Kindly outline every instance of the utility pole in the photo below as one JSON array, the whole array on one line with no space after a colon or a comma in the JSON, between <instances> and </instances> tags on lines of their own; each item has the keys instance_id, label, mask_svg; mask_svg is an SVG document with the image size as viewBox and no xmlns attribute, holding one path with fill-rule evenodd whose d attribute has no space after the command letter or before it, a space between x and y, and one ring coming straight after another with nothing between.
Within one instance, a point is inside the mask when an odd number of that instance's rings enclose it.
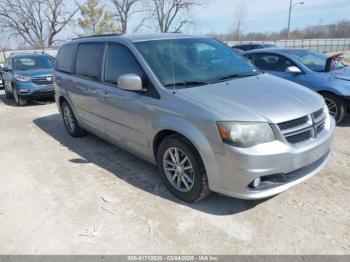
<instances>
[{"instance_id":1,"label":"utility pole","mask_svg":"<svg viewBox=\"0 0 350 262\"><path fill-rule=\"evenodd\" d=\"M299 5L303 5L305 3L302 1L294 4L293 1L294 0L290 0L289 13L288 20L287 35L287 39L289 39L290 32L290 28L291 20L292 10L295 6Z\"/></svg>"}]
</instances>

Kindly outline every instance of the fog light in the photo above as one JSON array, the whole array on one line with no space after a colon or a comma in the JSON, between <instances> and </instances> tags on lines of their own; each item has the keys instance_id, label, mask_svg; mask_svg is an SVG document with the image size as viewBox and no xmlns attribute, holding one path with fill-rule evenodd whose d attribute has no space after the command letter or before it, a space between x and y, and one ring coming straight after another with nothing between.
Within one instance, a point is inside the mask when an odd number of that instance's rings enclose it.
<instances>
[{"instance_id":1,"label":"fog light","mask_svg":"<svg viewBox=\"0 0 350 262\"><path fill-rule=\"evenodd\" d=\"M253 184L254 188L258 188L260 186L261 180L262 179L258 178L254 180Z\"/></svg>"}]
</instances>

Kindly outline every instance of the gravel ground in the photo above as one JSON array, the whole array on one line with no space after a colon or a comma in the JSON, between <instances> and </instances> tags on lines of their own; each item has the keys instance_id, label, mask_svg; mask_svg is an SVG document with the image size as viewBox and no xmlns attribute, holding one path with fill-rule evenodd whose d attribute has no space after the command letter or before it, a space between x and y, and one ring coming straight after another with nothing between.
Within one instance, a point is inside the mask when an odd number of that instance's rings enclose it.
<instances>
[{"instance_id":1,"label":"gravel ground","mask_svg":"<svg viewBox=\"0 0 350 262\"><path fill-rule=\"evenodd\" d=\"M7 101L0 90L0 254L209 254L350 254L350 214L349 210L350 188L350 117L342 127L337 128L332 160L320 174L280 195L264 201L244 201L214 194L200 203L186 204L172 197L161 184L155 167L138 158L91 135L78 139L70 138L65 132L55 104L51 103L38 103L22 108L15 107L13 101Z\"/></svg>"}]
</instances>

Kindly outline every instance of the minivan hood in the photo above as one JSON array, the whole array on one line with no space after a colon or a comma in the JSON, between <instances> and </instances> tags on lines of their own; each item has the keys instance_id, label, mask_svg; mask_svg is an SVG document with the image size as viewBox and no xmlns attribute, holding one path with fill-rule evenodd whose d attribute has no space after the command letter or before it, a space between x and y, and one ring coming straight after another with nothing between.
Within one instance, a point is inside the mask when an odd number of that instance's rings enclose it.
<instances>
[{"instance_id":1,"label":"minivan hood","mask_svg":"<svg viewBox=\"0 0 350 262\"><path fill-rule=\"evenodd\" d=\"M231 81L179 90L180 94L189 99L219 112L222 117L221 121L266 121L275 124L299 118L315 112L323 107L325 103L322 97L313 91L292 82L267 74L260 74L262 75L236 79Z\"/></svg>"},{"instance_id":2,"label":"minivan hood","mask_svg":"<svg viewBox=\"0 0 350 262\"><path fill-rule=\"evenodd\" d=\"M44 77L53 76L53 69L37 69L35 70L16 70L15 73L16 74L24 76L33 77Z\"/></svg>"}]
</instances>

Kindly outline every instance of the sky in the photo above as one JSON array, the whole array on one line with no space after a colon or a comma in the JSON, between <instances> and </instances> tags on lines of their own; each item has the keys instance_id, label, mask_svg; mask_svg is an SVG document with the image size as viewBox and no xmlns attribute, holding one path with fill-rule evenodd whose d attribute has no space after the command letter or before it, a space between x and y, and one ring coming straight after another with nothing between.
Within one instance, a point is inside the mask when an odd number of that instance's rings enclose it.
<instances>
[{"instance_id":1,"label":"sky","mask_svg":"<svg viewBox=\"0 0 350 262\"><path fill-rule=\"evenodd\" d=\"M289 0L200 0L204 2L203 6L194 8L191 13L196 24L196 26L184 29L184 33L207 34L215 33L219 34L223 34L232 32L234 27L234 18L235 8L239 3L244 2L247 7L247 15L244 27L244 33L253 32L264 32L279 31L287 27L289 4ZM304 5L298 5L294 8L292 13L291 30L303 28L312 25L327 24L350 18L350 0L304 0ZM7 47L15 48L19 43L18 39L2 41L6 35L0 33L0 47ZM77 29L69 29L61 33L57 38L60 39L68 39L77 35ZM138 18L134 17L130 22L131 30L134 22L138 22ZM72 6L74 1L67 0ZM292 0L297 3L302 0ZM149 32L146 29L145 33Z\"/></svg>"},{"instance_id":2,"label":"sky","mask_svg":"<svg viewBox=\"0 0 350 262\"><path fill-rule=\"evenodd\" d=\"M206 4L202 7L198 7L193 11L197 26L192 31L203 34L210 33L227 33L231 32L234 26L234 11L236 5L243 1L246 5L248 11L245 26L245 32L255 31L256 32L278 31L287 27L289 6L289 0L205 0ZM291 30L311 25L326 24L332 23L345 19L350 19L350 0L304 0L304 5L298 5L293 8L291 24ZM294 0L295 3L301 2Z\"/></svg>"}]
</instances>

